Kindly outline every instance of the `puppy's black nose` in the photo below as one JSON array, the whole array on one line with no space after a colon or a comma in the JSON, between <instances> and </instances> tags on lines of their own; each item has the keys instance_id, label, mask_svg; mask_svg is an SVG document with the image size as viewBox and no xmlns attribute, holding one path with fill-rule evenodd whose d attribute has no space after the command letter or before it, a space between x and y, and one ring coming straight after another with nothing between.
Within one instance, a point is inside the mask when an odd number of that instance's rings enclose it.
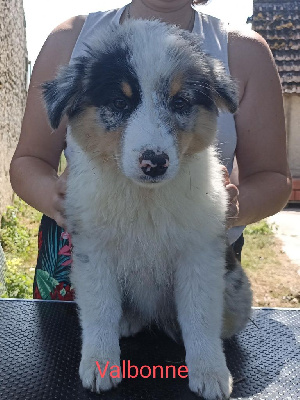
<instances>
[{"instance_id":1,"label":"puppy's black nose","mask_svg":"<svg viewBox=\"0 0 300 400\"><path fill-rule=\"evenodd\" d=\"M145 175L147 175L154 178L155 177L163 175L167 171L169 164L169 156L165 153L164 152L157 154L152 150L147 150L142 153L142 154L140 158L139 157L140 166Z\"/></svg>"}]
</instances>

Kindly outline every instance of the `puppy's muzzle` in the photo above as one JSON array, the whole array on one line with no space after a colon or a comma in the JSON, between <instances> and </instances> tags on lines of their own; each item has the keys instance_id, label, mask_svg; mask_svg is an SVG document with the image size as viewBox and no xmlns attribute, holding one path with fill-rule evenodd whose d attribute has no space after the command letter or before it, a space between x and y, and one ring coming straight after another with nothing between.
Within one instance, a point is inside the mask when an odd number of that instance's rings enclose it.
<instances>
[{"instance_id":1,"label":"puppy's muzzle","mask_svg":"<svg viewBox=\"0 0 300 400\"><path fill-rule=\"evenodd\" d=\"M153 150L147 150L145 151L144 151L139 159L140 165L140 167L145 175L149 176L153 178L163 175L164 175L168 168L169 164L169 156L165 153L164 152L156 154Z\"/></svg>"}]
</instances>

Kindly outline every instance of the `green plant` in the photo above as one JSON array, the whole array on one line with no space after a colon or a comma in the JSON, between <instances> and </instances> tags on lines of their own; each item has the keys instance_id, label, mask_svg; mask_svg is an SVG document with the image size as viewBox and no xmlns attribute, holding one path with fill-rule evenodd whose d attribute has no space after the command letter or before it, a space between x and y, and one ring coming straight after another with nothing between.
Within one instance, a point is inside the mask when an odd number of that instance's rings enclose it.
<instances>
[{"instance_id":1,"label":"green plant","mask_svg":"<svg viewBox=\"0 0 300 400\"><path fill-rule=\"evenodd\" d=\"M37 255L37 239L38 225L41 218L41 214L16 196L13 205L7 207L5 214L1 217L0 234L0 238L1 244L5 253L6 263L6 267L4 271L5 289L5 293L0 297L17 298L32 298L32 289L34 270L34 265Z\"/></svg>"},{"instance_id":2,"label":"green plant","mask_svg":"<svg viewBox=\"0 0 300 400\"><path fill-rule=\"evenodd\" d=\"M265 221L267 220L260 220L262 221L252 224L249 225L245 228L244 233L247 235L272 235L273 231L272 232L272 227Z\"/></svg>"},{"instance_id":3,"label":"green plant","mask_svg":"<svg viewBox=\"0 0 300 400\"><path fill-rule=\"evenodd\" d=\"M6 262L5 278L6 292L0 297L5 298L32 298L32 278L22 267L22 260L19 258L12 258Z\"/></svg>"},{"instance_id":4,"label":"green plant","mask_svg":"<svg viewBox=\"0 0 300 400\"><path fill-rule=\"evenodd\" d=\"M6 254L9 254L15 257L19 257L26 261L31 258L35 251L37 246L37 236L36 227L32 225L32 224L37 222L40 218L40 213L28 206L25 202L18 198L14 202L13 206L8 206L5 214L2 216L1 221L0 238L3 249Z\"/></svg>"}]
</instances>

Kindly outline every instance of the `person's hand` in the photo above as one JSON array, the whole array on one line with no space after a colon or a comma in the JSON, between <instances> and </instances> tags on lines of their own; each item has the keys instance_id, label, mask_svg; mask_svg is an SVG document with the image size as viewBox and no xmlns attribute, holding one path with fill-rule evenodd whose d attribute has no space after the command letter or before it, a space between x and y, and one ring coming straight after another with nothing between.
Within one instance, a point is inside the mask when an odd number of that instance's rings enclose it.
<instances>
[{"instance_id":1,"label":"person's hand","mask_svg":"<svg viewBox=\"0 0 300 400\"><path fill-rule=\"evenodd\" d=\"M222 168L224 179L224 185L226 189L228 197L228 206L226 216L226 224L227 228L233 227L237 218L239 214L239 203L238 198L239 192L237 186L236 186L230 182L230 179L229 174L227 168L223 166Z\"/></svg>"},{"instance_id":2,"label":"person's hand","mask_svg":"<svg viewBox=\"0 0 300 400\"><path fill-rule=\"evenodd\" d=\"M65 171L59 176L56 182L55 187L53 201L53 214L52 218L56 221L57 224L65 230L66 230L66 225L65 212L64 203L67 185L68 167L66 167Z\"/></svg>"}]
</instances>

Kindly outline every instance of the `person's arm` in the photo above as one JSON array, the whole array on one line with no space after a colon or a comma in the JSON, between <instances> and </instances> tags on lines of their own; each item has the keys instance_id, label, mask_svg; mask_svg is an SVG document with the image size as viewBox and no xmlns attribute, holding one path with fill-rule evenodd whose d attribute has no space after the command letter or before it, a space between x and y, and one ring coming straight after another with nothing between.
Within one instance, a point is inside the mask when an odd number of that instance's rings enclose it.
<instances>
[{"instance_id":1,"label":"person's arm","mask_svg":"<svg viewBox=\"0 0 300 400\"><path fill-rule=\"evenodd\" d=\"M264 39L255 32L249 32L248 36L240 36L236 34L229 34L229 64L231 75L238 80L240 91L240 105L235 117L237 133L237 142L236 157L239 170L239 182L238 189L239 213L232 225L246 225L260 220L281 210L287 202L291 192L291 179L287 161L286 138L282 93L278 73L270 50Z\"/></svg>"},{"instance_id":2,"label":"person's arm","mask_svg":"<svg viewBox=\"0 0 300 400\"><path fill-rule=\"evenodd\" d=\"M31 79L19 142L11 162L10 171L11 184L15 192L29 204L48 216L56 220L59 225L64 226L63 211L63 196L65 180L65 175L59 179L57 173L60 156L64 147L66 127L66 120L63 120L58 129L53 132L49 124L42 98L41 83L53 79L58 71L59 67L68 63L75 43L84 23L85 17L79 16L71 19L58 26L48 37L35 63Z\"/></svg>"}]
</instances>

